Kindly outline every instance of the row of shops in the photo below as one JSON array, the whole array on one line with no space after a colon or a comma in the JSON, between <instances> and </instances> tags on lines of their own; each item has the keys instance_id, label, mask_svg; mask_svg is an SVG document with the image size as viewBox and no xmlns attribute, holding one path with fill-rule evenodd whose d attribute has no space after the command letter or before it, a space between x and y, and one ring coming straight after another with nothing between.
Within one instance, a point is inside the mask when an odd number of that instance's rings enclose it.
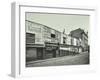
<instances>
[{"instance_id":1,"label":"row of shops","mask_svg":"<svg viewBox=\"0 0 100 80\"><path fill-rule=\"evenodd\" d=\"M81 53L81 52L86 50L88 45L88 38L86 34L85 34L83 30L79 29L75 30L70 33L72 35L69 35L63 32L58 31L49 27L45 25L43 25L39 23L34 22L26 20L25 24L26 22L26 61L33 61L45 59L51 58L62 57L62 56L75 55Z\"/></svg>"},{"instance_id":2,"label":"row of shops","mask_svg":"<svg viewBox=\"0 0 100 80\"><path fill-rule=\"evenodd\" d=\"M26 61L30 61L35 60L33 61L38 60L39 60L51 58L62 57L63 56L74 55L79 54L79 53L82 49L80 46L76 47L77 46L67 45L60 44L50 43L45 43L45 45L41 45L41 46L37 44L37 45L34 46L34 43L33 45L27 44L26 49Z\"/></svg>"}]
</instances>

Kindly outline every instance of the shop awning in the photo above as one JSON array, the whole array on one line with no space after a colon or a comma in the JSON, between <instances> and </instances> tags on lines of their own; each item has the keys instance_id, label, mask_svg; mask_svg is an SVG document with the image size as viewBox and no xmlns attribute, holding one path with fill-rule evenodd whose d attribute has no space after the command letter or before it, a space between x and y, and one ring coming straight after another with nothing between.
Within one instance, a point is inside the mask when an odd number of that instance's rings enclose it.
<instances>
[{"instance_id":1,"label":"shop awning","mask_svg":"<svg viewBox=\"0 0 100 80\"><path fill-rule=\"evenodd\" d=\"M45 45L43 44L26 44L26 47L45 47Z\"/></svg>"}]
</instances>

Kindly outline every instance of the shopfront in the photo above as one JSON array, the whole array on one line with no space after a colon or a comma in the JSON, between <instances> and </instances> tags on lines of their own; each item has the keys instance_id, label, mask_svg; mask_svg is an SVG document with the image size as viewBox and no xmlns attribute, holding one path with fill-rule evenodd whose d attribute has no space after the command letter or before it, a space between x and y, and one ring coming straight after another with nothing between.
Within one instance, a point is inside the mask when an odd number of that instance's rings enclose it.
<instances>
[{"instance_id":1,"label":"shopfront","mask_svg":"<svg viewBox=\"0 0 100 80\"><path fill-rule=\"evenodd\" d=\"M44 52L45 54L44 49L44 45L36 44L27 44L26 47L26 61L28 62L29 61L33 61L40 60L44 59L44 55L45 57Z\"/></svg>"},{"instance_id":2,"label":"shopfront","mask_svg":"<svg viewBox=\"0 0 100 80\"><path fill-rule=\"evenodd\" d=\"M54 43L46 43L45 46L45 58L54 58L59 56L59 49L58 44Z\"/></svg>"}]
</instances>

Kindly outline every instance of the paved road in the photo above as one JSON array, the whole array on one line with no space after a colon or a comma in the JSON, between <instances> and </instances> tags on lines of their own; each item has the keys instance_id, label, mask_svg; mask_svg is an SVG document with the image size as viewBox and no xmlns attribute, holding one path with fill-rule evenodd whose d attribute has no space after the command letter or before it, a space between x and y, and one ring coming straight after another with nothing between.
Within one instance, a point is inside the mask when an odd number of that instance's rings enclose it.
<instances>
[{"instance_id":1,"label":"paved road","mask_svg":"<svg viewBox=\"0 0 100 80\"><path fill-rule=\"evenodd\" d=\"M89 54L86 52L73 56L67 56L55 58L38 61L35 61L34 63L34 61L27 63L27 67L31 67L44 66L53 66L66 65L76 65L80 64L78 65L83 64L89 64Z\"/></svg>"}]
</instances>

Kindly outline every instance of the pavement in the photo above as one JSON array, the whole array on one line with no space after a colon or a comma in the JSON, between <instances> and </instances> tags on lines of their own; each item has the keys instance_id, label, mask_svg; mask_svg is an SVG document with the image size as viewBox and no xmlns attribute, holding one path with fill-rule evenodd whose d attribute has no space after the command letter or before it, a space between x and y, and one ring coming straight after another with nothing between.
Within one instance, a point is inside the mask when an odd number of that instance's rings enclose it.
<instances>
[{"instance_id":1,"label":"pavement","mask_svg":"<svg viewBox=\"0 0 100 80\"><path fill-rule=\"evenodd\" d=\"M26 67L35 67L48 66L54 66L67 65L78 65L89 64L89 53L88 52L84 52L79 54L78 54L74 56L70 55L72 56L65 56L61 57L53 58L42 60L34 61L28 62L26 63Z\"/></svg>"}]
</instances>

